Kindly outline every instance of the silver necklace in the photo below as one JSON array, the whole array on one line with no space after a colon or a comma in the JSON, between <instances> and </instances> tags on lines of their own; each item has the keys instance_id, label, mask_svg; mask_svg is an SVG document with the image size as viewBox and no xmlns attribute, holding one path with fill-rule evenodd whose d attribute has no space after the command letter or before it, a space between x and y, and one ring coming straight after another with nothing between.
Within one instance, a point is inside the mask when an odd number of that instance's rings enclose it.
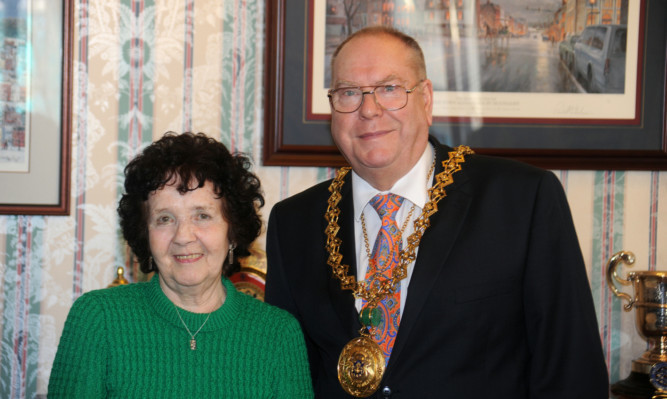
<instances>
[{"instance_id":1,"label":"silver necklace","mask_svg":"<svg viewBox=\"0 0 667 399\"><path fill-rule=\"evenodd\" d=\"M190 336L191 338L189 342L190 345L190 349L194 351L197 347L196 338L195 340L196 335L200 332L203 327L207 322L212 312L208 314L207 318L206 319L199 328L194 334L190 331L188 327L184 321L177 307L175 305L175 309L178 316L183 325Z\"/></svg>"}]
</instances>

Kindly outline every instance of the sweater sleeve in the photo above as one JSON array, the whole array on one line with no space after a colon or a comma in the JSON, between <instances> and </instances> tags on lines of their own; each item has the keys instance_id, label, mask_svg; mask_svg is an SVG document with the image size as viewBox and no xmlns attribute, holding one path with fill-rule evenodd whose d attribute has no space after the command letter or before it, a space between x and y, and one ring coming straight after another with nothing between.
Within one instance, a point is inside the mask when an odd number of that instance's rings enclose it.
<instances>
[{"instance_id":1,"label":"sweater sleeve","mask_svg":"<svg viewBox=\"0 0 667 399\"><path fill-rule=\"evenodd\" d=\"M305 343L301 329L296 319L290 316L283 325L284 330L283 337L279 342L281 347L280 365L277 365L274 369L277 373L276 379L278 386L275 398L294 399L306 399L313 398L313 392L310 374Z\"/></svg>"},{"instance_id":2,"label":"sweater sleeve","mask_svg":"<svg viewBox=\"0 0 667 399\"><path fill-rule=\"evenodd\" d=\"M106 396L105 378L106 374L107 344L103 310L94 295L86 294L75 301L69 312L59 344L50 377L48 391L48 398L66 398L70 399L81 398L102 398Z\"/></svg>"}]
</instances>

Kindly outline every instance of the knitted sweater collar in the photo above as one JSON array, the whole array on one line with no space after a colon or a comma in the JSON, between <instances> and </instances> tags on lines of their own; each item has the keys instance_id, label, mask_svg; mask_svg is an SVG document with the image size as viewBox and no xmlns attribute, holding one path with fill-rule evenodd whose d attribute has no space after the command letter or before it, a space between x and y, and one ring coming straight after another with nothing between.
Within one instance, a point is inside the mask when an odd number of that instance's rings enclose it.
<instances>
[{"instance_id":1,"label":"knitted sweater collar","mask_svg":"<svg viewBox=\"0 0 667 399\"><path fill-rule=\"evenodd\" d=\"M241 293L236 290L232 282L222 276L222 282L226 292L226 297L222 306L216 310L212 312L210 317L201 330L202 332L218 330L233 323L237 318L241 311ZM182 328L182 323L178 316L176 309L176 305L172 303L164 293L160 286L157 272L146 285L147 290L146 294L146 298L149 304L159 317L176 326ZM189 327L193 331L197 330L208 317L208 313L193 313L181 308L177 308L183 320Z\"/></svg>"}]
</instances>

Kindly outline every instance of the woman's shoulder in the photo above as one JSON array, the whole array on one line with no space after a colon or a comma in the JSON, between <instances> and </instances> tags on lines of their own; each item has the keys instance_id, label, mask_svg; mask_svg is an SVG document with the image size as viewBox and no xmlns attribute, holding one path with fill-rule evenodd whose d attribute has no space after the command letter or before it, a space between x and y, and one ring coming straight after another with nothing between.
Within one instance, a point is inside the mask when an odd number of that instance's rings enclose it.
<instances>
[{"instance_id":1,"label":"woman's shoulder","mask_svg":"<svg viewBox=\"0 0 667 399\"><path fill-rule=\"evenodd\" d=\"M239 291L239 299L242 303L243 307L252 311L251 313L256 314L260 317L265 317L281 319L286 318L293 318L293 316L288 312L282 309L258 299L250 296L246 294Z\"/></svg>"},{"instance_id":2,"label":"woman's shoulder","mask_svg":"<svg viewBox=\"0 0 667 399\"><path fill-rule=\"evenodd\" d=\"M115 287L97 289L86 292L74 301L73 307L120 307L136 303L138 297L143 296L142 292L146 289L146 283L131 283L131 284L115 286Z\"/></svg>"},{"instance_id":3,"label":"woman's shoulder","mask_svg":"<svg viewBox=\"0 0 667 399\"><path fill-rule=\"evenodd\" d=\"M141 308L136 306L137 302L138 294L143 284L131 284L126 286L92 290L83 294L74 301L69 310L66 324L76 326L72 328L79 329L92 330L103 328L118 328L122 325L122 321L136 318L137 309Z\"/></svg>"},{"instance_id":4,"label":"woman's shoulder","mask_svg":"<svg viewBox=\"0 0 667 399\"><path fill-rule=\"evenodd\" d=\"M243 309L242 313L254 323L264 323L269 325L282 326L298 326L298 322L292 314L285 310L269 304L257 299L243 293L239 293L239 298Z\"/></svg>"}]
</instances>

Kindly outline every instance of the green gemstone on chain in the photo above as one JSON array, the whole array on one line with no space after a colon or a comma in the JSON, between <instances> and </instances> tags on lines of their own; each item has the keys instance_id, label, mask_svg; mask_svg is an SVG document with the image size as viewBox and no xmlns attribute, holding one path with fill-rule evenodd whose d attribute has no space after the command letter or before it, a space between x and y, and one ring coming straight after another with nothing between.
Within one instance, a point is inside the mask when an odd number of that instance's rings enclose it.
<instances>
[{"instance_id":1,"label":"green gemstone on chain","mask_svg":"<svg viewBox=\"0 0 667 399\"><path fill-rule=\"evenodd\" d=\"M360 322L365 326L375 327L379 326L382 320L382 314L379 308L375 307L371 309L368 306L362 309L360 316Z\"/></svg>"}]
</instances>

